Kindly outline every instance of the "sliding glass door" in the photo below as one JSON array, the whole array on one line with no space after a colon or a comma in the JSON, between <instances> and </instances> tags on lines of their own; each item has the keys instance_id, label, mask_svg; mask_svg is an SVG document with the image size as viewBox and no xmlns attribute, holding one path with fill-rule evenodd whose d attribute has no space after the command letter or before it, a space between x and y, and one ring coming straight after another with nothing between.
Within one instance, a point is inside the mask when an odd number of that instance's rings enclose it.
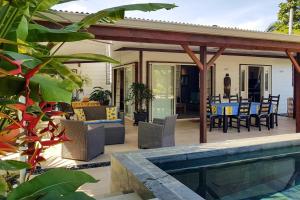
<instances>
[{"instance_id":1,"label":"sliding glass door","mask_svg":"<svg viewBox=\"0 0 300 200\"><path fill-rule=\"evenodd\" d=\"M151 107L152 105L151 114L151 118L163 118L170 115L174 114L175 106L175 66L170 64L151 64L151 87L153 94L155 98L152 102Z\"/></svg>"},{"instance_id":2,"label":"sliding glass door","mask_svg":"<svg viewBox=\"0 0 300 200\"><path fill-rule=\"evenodd\" d=\"M135 69L134 65L130 65L124 68L125 74L124 82L125 94L125 101L124 106L125 104L125 116L131 118L133 117L134 108L134 104L132 104L132 102L126 100L128 96L129 90L132 84L135 80L134 81L135 73Z\"/></svg>"}]
</instances>

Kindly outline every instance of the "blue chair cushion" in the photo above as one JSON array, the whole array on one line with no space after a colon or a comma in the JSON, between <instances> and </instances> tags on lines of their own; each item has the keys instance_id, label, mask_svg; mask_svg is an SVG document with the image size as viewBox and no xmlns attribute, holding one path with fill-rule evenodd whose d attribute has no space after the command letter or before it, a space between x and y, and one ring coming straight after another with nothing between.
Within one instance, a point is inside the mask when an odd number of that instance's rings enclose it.
<instances>
[{"instance_id":1,"label":"blue chair cushion","mask_svg":"<svg viewBox=\"0 0 300 200\"><path fill-rule=\"evenodd\" d=\"M87 125L94 124L98 124L113 123L122 123L123 122L122 119L117 119L115 120L95 120L85 121L84 124Z\"/></svg>"}]
</instances>

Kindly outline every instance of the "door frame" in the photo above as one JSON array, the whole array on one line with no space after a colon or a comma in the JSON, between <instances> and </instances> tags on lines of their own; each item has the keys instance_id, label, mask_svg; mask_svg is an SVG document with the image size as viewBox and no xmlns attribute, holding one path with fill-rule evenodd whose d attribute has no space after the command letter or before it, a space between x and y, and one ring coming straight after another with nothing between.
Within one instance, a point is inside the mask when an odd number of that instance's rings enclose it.
<instances>
[{"instance_id":1,"label":"door frame","mask_svg":"<svg viewBox=\"0 0 300 200\"><path fill-rule=\"evenodd\" d=\"M138 82L138 62L129 62L131 63L127 63L112 67L112 71L114 71L112 79L113 79L112 83L112 97L113 97L112 101L116 107L119 107L119 105L117 105L117 90L118 78L121 78L117 76L122 72L119 71L124 70L124 73L125 73L125 69L132 66L134 68L135 72L133 78L135 82ZM125 87L125 74L124 75L124 78L123 83ZM123 95L124 97L125 100L125 90ZM135 104L134 110L136 109L136 105ZM124 105L124 110L125 108L125 103ZM120 83L121 85L121 81L120 79ZM120 95L121 97L121 92Z\"/></svg>"},{"instance_id":2,"label":"door frame","mask_svg":"<svg viewBox=\"0 0 300 200\"><path fill-rule=\"evenodd\" d=\"M257 67L270 67L271 72L270 73L270 86L269 90L271 95L272 93L272 85L273 79L272 81L273 74L272 65L262 64L239 64L239 96L241 96L241 76L242 66L247 66L248 69L250 67L248 66ZM247 79L249 79L249 75L247 72ZM264 72L263 70L264 74L262 75L265 75L265 70ZM264 79L266 77L263 77L263 81ZM249 86L247 88L249 91ZM247 94L249 92L248 90Z\"/></svg>"},{"instance_id":3,"label":"door frame","mask_svg":"<svg viewBox=\"0 0 300 200\"><path fill-rule=\"evenodd\" d=\"M146 85L150 88L152 88L152 82L151 84L152 79L151 74L151 64L172 64L176 66L183 65L188 65L195 66L197 65L193 62L183 62L165 61L154 61L148 60L150 61L146 61ZM211 78L211 91L210 91L212 95L215 95L216 89L216 71L217 67L215 62L213 66L213 67L209 68L212 69L210 74ZM147 106L147 110L149 114L148 119L152 119L152 103L151 100ZM175 96L177 95L176 92L176 73L175 74L174 80L175 82L175 92ZM176 113L176 102L175 105L174 113ZM176 70L174 71L176 72Z\"/></svg>"},{"instance_id":4,"label":"door frame","mask_svg":"<svg viewBox=\"0 0 300 200\"><path fill-rule=\"evenodd\" d=\"M147 65L149 68L148 76L147 79L149 79L148 82L148 86L151 90L153 89L152 80L152 64L159 65L169 65L170 67L174 67L173 80L173 95L174 93L173 113L171 114L175 114L176 112L176 71L177 65L176 63L168 62L151 62L147 63ZM149 103L148 114L151 121L153 120L152 109L152 99Z\"/></svg>"}]
</instances>

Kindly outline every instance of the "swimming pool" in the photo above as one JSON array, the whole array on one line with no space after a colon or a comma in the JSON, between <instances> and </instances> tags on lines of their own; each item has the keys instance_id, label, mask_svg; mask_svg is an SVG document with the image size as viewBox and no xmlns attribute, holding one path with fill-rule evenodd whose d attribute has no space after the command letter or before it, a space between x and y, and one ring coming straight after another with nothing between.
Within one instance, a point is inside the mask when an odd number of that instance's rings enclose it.
<instances>
[{"instance_id":1,"label":"swimming pool","mask_svg":"<svg viewBox=\"0 0 300 200\"><path fill-rule=\"evenodd\" d=\"M247 200L295 200L300 199L300 134L284 135L254 138L196 145L174 147L113 154L111 161L111 192L135 192L145 199L157 198L161 200L215 200L217 199L228 200L242 199Z\"/></svg>"},{"instance_id":2,"label":"swimming pool","mask_svg":"<svg viewBox=\"0 0 300 200\"><path fill-rule=\"evenodd\" d=\"M231 155L186 161L168 162L156 165L205 199L210 200L241 200L243 199L247 200L296 199L300 199L300 146L283 148Z\"/></svg>"}]
</instances>

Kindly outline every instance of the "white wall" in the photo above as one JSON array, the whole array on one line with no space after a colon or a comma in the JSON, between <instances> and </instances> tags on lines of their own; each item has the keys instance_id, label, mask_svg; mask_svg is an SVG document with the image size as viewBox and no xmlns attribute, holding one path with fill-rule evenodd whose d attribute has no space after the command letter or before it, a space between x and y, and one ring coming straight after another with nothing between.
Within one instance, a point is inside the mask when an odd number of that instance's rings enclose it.
<instances>
[{"instance_id":1,"label":"white wall","mask_svg":"<svg viewBox=\"0 0 300 200\"><path fill-rule=\"evenodd\" d=\"M281 96L279 110L280 113L287 113L287 98L293 96L292 75L292 65L288 59L268 58L253 57L231 56L221 56L216 62L216 94L223 94L223 78L225 77L226 73L230 74L232 85L231 83L232 87L231 94L239 93L239 65L242 64L272 65L272 94L276 95L280 94Z\"/></svg>"},{"instance_id":2,"label":"white wall","mask_svg":"<svg viewBox=\"0 0 300 200\"><path fill-rule=\"evenodd\" d=\"M107 85L106 83L107 67L107 63L102 63L96 62L94 63L81 63L79 68L79 64L65 64L71 69L76 69L78 74L85 77L88 77L89 83L83 86L84 96L89 96L93 89L93 87L99 86L107 90L111 90L111 84ZM89 40L85 40L79 42L65 43L59 50L56 54L58 55L82 53L88 53L108 55L108 44L100 42ZM110 76L110 70L107 76Z\"/></svg>"},{"instance_id":3,"label":"white wall","mask_svg":"<svg viewBox=\"0 0 300 200\"><path fill-rule=\"evenodd\" d=\"M292 65L288 59L270 58L253 57L235 56L221 56L216 62L216 75L215 73L216 81L215 88L216 94L223 94L223 80L226 74L229 73L231 78L232 87L231 94L239 93L239 65L243 64L272 65L272 94L276 95L280 94L281 96L279 111L281 113L287 113L287 98L293 96L292 77ZM192 61L186 54L174 53L152 52L144 52L143 59L143 82L146 82L146 73L147 61L179 62L183 63L192 62ZM119 58L122 58L122 63L138 62L139 57L137 52L119 52ZM211 58L210 54L207 59Z\"/></svg>"},{"instance_id":4,"label":"white wall","mask_svg":"<svg viewBox=\"0 0 300 200\"><path fill-rule=\"evenodd\" d=\"M78 64L65 64L71 69L76 69L78 74L84 77L87 77L89 81L88 82L88 83L83 86L84 94L82 95L86 96L89 96L93 89L93 87L95 87L99 86L107 90L111 90L111 86L109 83L107 86L106 81L106 64L104 63L81 63L79 68Z\"/></svg>"}]
</instances>

